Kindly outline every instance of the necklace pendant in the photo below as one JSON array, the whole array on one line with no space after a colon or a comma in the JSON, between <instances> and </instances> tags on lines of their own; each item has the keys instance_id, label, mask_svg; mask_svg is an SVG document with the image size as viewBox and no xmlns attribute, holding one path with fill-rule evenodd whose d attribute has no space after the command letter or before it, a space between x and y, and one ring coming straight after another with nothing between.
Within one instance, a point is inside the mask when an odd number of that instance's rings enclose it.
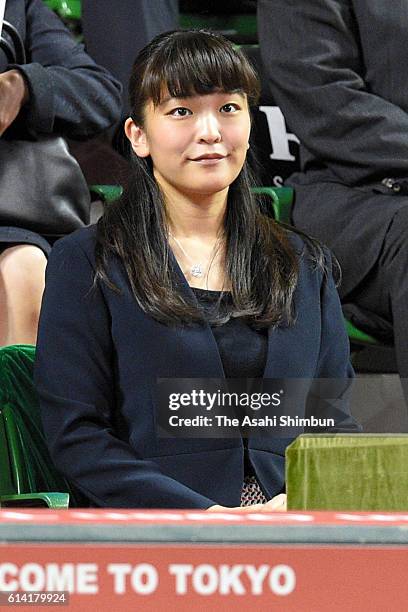
<instances>
[{"instance_id":1,"label":"necklace pendant","mask_svg":"<svg viewBox=\"0 0 408 612\"><path fill-rule=\"evenodd\" d=\"M191 272L192 276L197 277L202 277L203 275L203 271L200 264L194 264L191 269Z\"/></svg>"}]
</instances>

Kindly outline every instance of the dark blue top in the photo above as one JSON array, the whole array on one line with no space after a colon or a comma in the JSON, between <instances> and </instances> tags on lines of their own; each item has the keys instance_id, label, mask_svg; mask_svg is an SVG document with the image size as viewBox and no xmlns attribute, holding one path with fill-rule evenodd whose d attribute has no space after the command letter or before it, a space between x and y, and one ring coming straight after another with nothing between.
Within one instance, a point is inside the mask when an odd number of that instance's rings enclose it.
<instances>
[{"instance_id":1,"label":"dark blue top","mask_svg":"<svg viewBox=\"0 0 408 612\"><path fill-rule=\"evenodd\" d=\"M266 329L255 330L241 318L230 318L227 322L221 325L210 325L216 341L226 378L239 378L244 379L263 378L267 354L268 337ZM200 306L207 315L218 311L222 315L231 312L233 303L231 293L201 289L192 287L194 293ZM244 450L244 477L255 475L248 454L248 440L244 436L243 440Z\"/></svg>"},{"instance_id":2,"label":"dark blue top","mask_svg":"<svg viewBox=\"0 0 408 612\"><path fill-rule=\"evenodd\" d=\"M142 311L134 300L123 264L114 257L109 263L109 277L121 290L121 295L101 284L93 288L94 268L95 227L80 230L56 243L49 260L39 330L35 375L45 432L53 459L61 472L83 491L93 505L109 507L206 508L214 504L239 506L242 485L244 448L241 438L218 439L190 439L162 438L157 435L155 419L157 378L223 378L225 374L213 331L208 324L167 327ZM347 378L353 375L349 360L349 347L337 293L331 276L312 264L301 238L292 235L299 256L300 272L294 299L296 321L291 327L282 326L268 331L268 343L264 377L269 378ZM284 455L289 439L252 436L248 441L248 455L263 489L270 498L284 489ZM175 272L186 298L194 301L194 294L174 259ZM356 424L346 413L337 430L356 431ZM300 417L304 414L305 403L302 397L297 405ZM340 394L346 391L346 383Z\"/></svg>"},{"instance_id":3,"label":"dark blue top","mask_svg":"<svg viewBox=\"0 0 408 612\"><path fill-rule=\"evenodd\" d=\"M211 326L217 344L226 378L263 378L267 353L267 329L255 330L240 318L230 318L225 324ZM230 292L222 292L191 287L199 304L207 314L218 310L222 314L230 313L232 306L232 297Z\"/></svg>"}]
</instances>

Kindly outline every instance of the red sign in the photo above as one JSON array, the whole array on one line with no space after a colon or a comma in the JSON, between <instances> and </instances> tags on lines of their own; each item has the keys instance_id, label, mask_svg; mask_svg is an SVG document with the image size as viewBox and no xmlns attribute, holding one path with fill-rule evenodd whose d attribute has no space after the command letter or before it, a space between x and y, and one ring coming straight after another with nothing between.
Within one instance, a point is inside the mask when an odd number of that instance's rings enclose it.
<instances>
[{"instance_id":1,"label":"red sign","mask_svg":"<svg viewBox=\"0 0 408 612\"><path fill-rule=\"evenodd\" d=\"M65 609L103 612L155 610L159 611L230 610L329 611L382 610L405 611L408 599L408 547L374 546L327 546L203 545L154 545L56 544L38 545L14 543L0 549L0 591L67 591L70 595L70 603ZM19 606L18 610L32 610L33 606Z\"/></svg>"}]
</instances>

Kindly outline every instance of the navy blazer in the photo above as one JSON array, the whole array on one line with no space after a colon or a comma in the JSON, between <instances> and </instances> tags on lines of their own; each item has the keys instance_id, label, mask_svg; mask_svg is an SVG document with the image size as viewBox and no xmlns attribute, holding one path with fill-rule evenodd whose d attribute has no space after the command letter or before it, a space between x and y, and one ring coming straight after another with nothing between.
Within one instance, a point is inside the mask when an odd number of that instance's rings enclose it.
<instances>
[{"instance_id":1,"label":"navy blazer","mask_svg":"<svg viewBox=\"0 0 408 612\"><path fill-rule=\"evenodd\" d=\"M243 479L243 439L179 439L158 437L155 426L155 395L157 378L223 378L224 373L215 338L209 325L166 326L144 313L134 300L126 273L120 261L112 258L109 269L110 278L121 290L121 295L99 283L93 290L95 227L80 230L56 243L49 259L39 330L35 376L41 407L43 423L51 454L60 471L85 494L93 505L111 507L207 508L214 504L238 507ZM332 278L315 267L304 252L300 257L300 273L295 295L296 321L292 327L281 327L269 331L265 378L350 377L349 348L338 297ZM262 487L269 498L284 489L284 454L288 439L254 438L248 441L249 457ZM194 295L174 258L175 271L186 294L194 301ZM355 422L348 416L341 427L356 430ZM295 236L298 251L304 251L302 240Z\"/></svg>"}]
</instances>

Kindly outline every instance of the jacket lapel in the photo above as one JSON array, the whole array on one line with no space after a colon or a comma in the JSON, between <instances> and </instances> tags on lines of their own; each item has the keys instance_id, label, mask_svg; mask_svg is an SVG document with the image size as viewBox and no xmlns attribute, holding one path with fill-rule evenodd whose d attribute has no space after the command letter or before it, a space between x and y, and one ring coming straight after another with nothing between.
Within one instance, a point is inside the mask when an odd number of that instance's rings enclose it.
<instances>
[{"instance_id":1,"label":"jacket lapel","mask_svg":"<svg viewBox=\"0 0 408 612\"><path fill-rule=\"evenodd\" d=\"M196 378L225 378L225 374L217 344L209 323L179 328L174 332L180 334L179 339L183 336L188 341L189 351L183 351L184 355L179 355L180 361L179 360L180 377L185 378L193 377ZM172 251L170 251L170 265L172 269L180 290L186 299L194 304L198 305L196 297L188 283Z\"/></svg>"}]
</instances>

